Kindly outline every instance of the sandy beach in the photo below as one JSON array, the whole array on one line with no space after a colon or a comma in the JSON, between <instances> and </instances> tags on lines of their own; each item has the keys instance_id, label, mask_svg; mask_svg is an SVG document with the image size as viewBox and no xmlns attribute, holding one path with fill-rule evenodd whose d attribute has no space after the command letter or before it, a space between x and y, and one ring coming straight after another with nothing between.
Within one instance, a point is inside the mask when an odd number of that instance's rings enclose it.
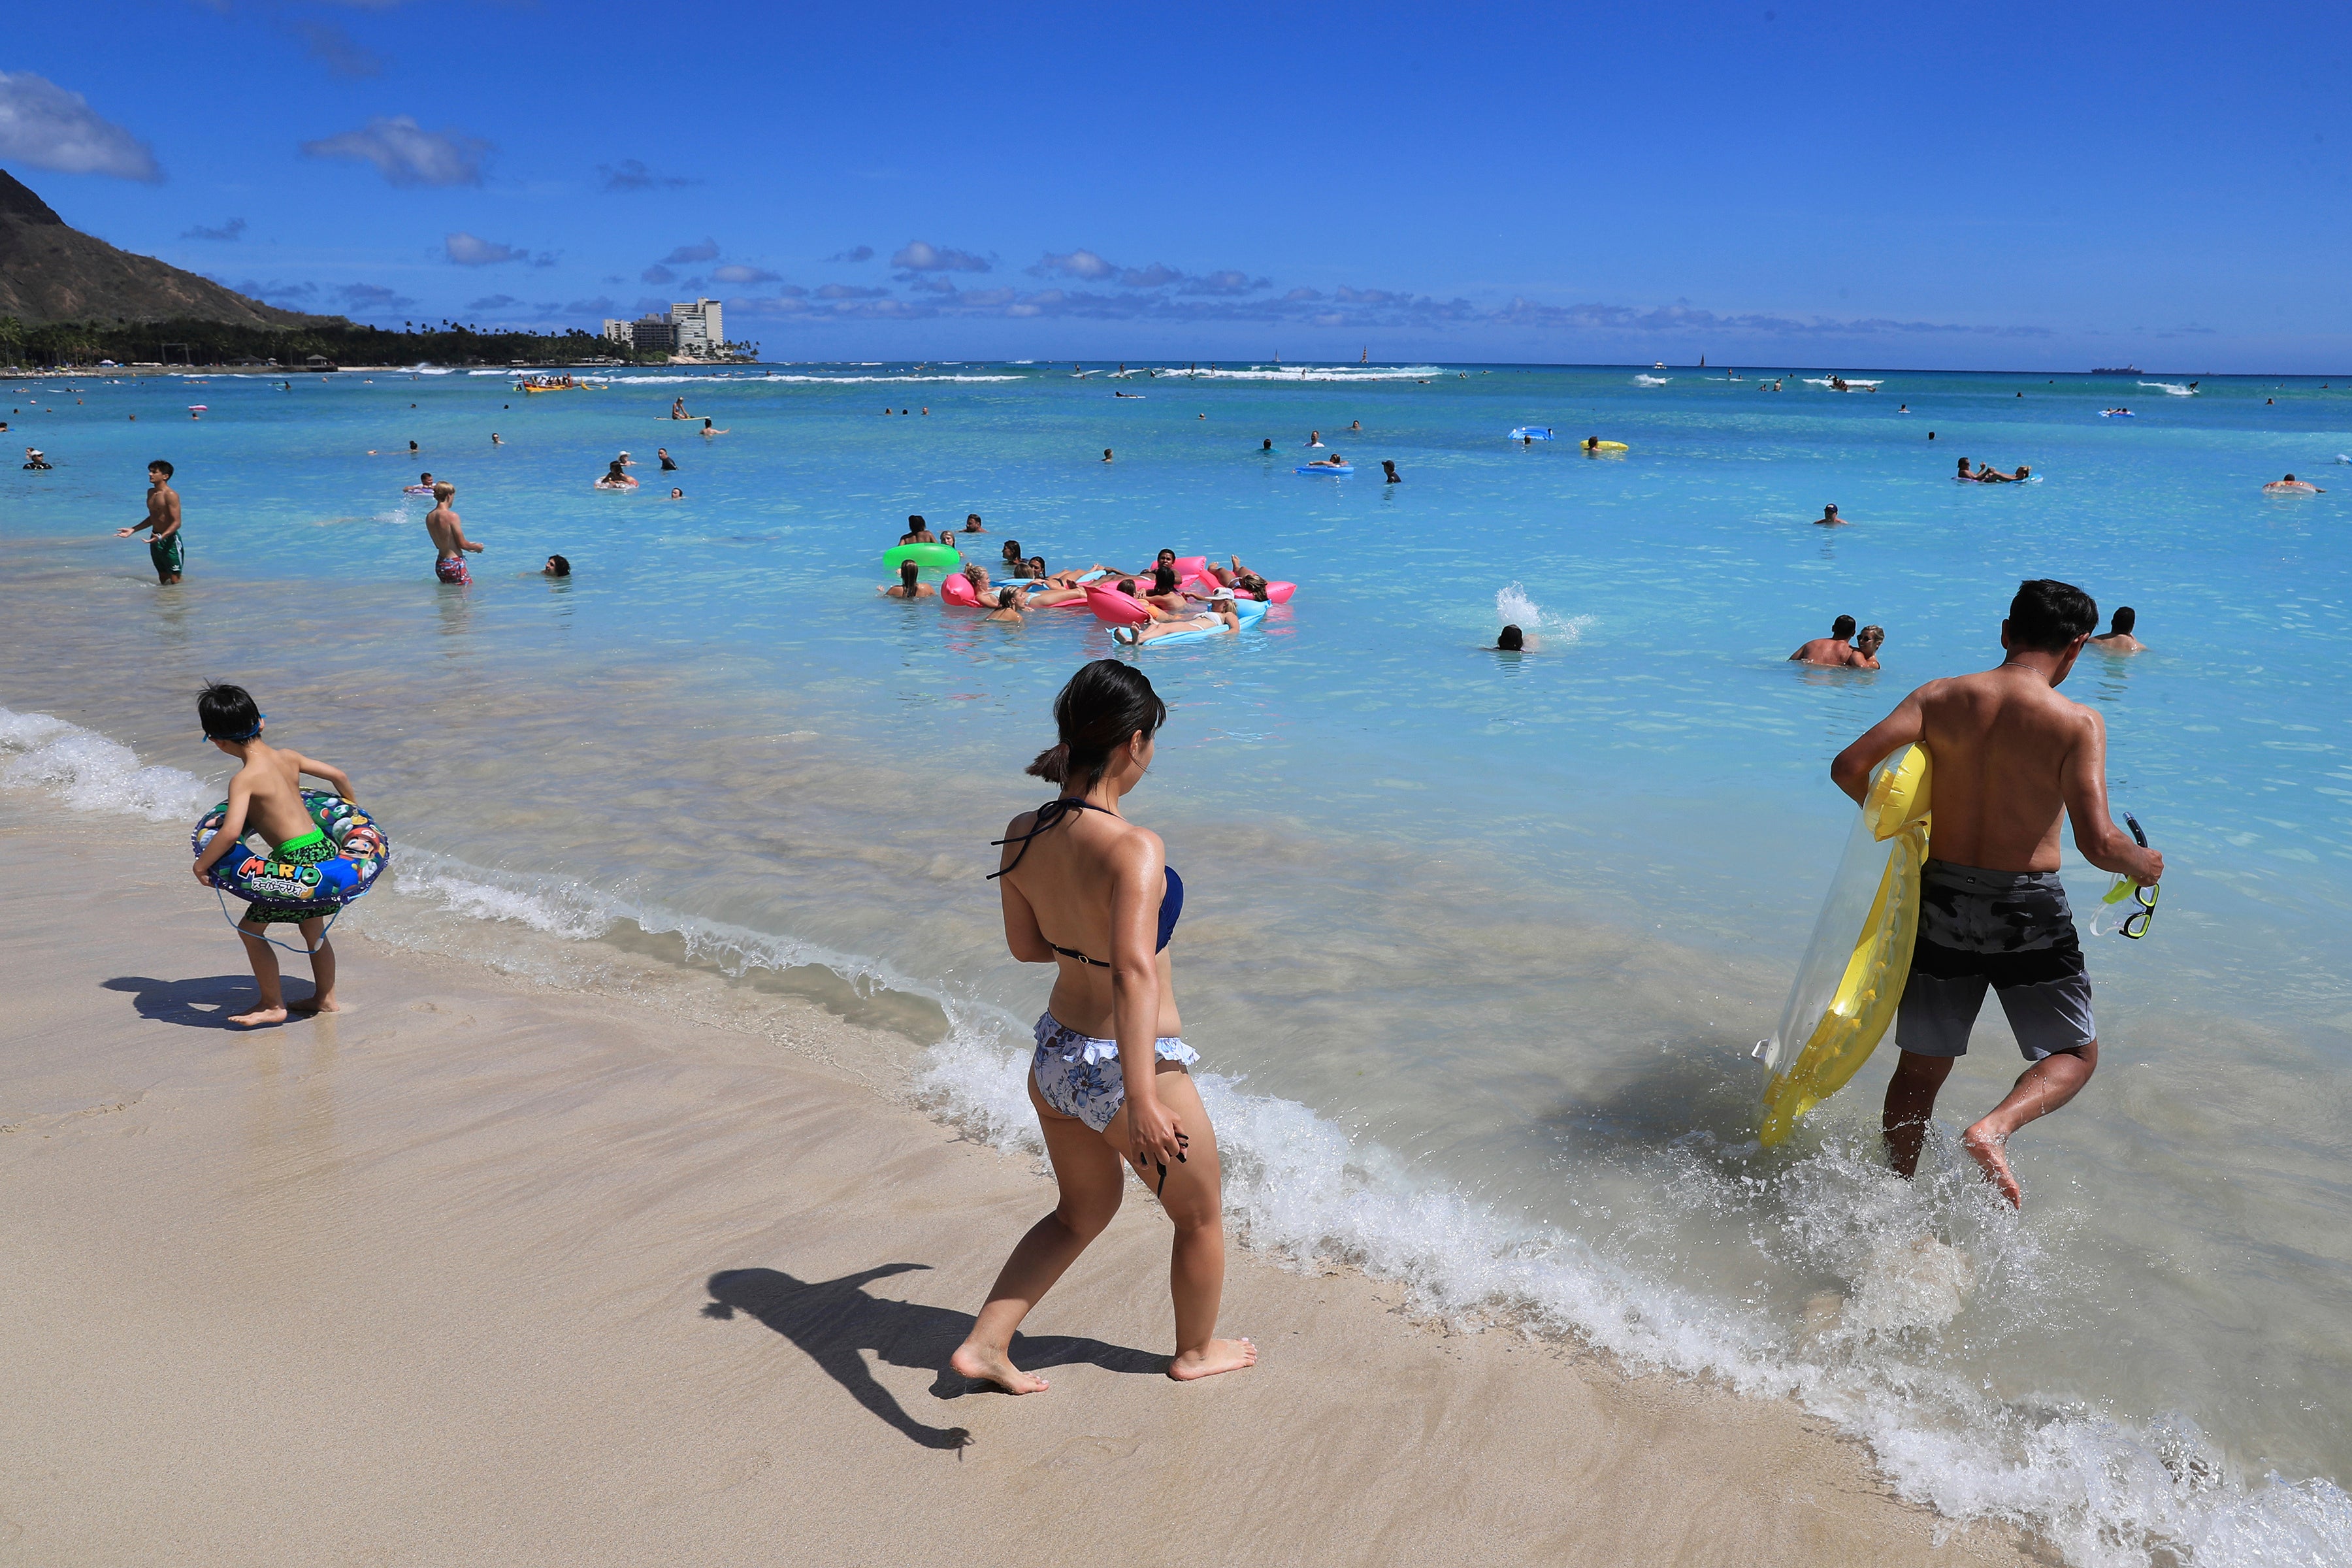
<instances>
[{"instance_id":1,"label":"sandy beach","mask_svg":"<svg viewBox=\"0 0 2352 1568\"><path fill-rule=\"evenodd\" d=\"M1505 1331L1463 1335L1411 1317L1398 1291L1343 1269L1306 1276L1237 1255L1223 1321L1265 1347L1255 1371L1183 1387L1166 1381L1165 1226L1142 1193L1036 1313L1016 1352L1055 1386L1018 1400L939 1375L1010 1240L1052 1201L1033 1163L983 1147L831 1066L858 1028L801 999L770 1004L760 1034L606 997L572 995L350 934L341 940L347 1013L247 1036L221 1022L252 987L237 947L163 828L32 821L15 810L0 838L6 962L19 983L0 1054L0 1174L11 1197L0 1239L15 1306L0 1321L0 1561L28 1563L637 1563L739 1554L803 1563L1079 1562L1109 1552L1204 1563L1966 1563L2027 1561L2004 1531L1946 1526L1875 1482L1861 1449L1787 1405L1614 1369Z\"/></svg>"}]
</instances>

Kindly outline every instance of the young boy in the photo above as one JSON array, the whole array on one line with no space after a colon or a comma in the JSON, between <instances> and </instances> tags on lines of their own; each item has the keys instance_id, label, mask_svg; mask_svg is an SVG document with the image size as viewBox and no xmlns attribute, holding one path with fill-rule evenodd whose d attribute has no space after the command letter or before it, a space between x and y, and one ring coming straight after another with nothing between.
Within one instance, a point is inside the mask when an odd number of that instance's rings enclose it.
<instances>
[{"instance_id":1,"label":"young boy","mask_svg":"<svg viewBox=\"0 0 2352 1568\"><path fill-rule=\"evenodd\" d=\"M139 523L118 530L118 537L128 537L142 530L153 530L149 543L152 562L162 585L173 585L180 582L184 564L184 542L180 534L183 521L181 499L170 484L174 467L168 461L157 458L148 466L147 519Z\"/></svg>"},{"instance_id":2,"label":"young boy","mask_svg":"<svg viewBox=\"0 0 2352 1568\"><path fill-rule=\"evenodd\" d=\"M266 721L248 693L234 685L210 684L199 697L197 706L205 739L243 763L230 782L226 816L220 829L194 861L192 871L201 885L211 886L208 874L216 863L230 855L248 853L242 841L248 829L260 832L278 858L305 866L334 858L338 848L315 825L301 797L299 778L305 773L330 782L344 800L355 800L348 775L331 765L268 745L261 738ZM339 1011L333 992L336 972L334 954L325 937L325 921L310 905L253 902L237 927L257 982L261 1005L229 1021L244 1028L285 1022L289 1011L282 997L278 964L265 930L269 923L297 923L312 958L314 983L313 999L291 1011L312 1013Z\"/></svg>"}]
</instances>

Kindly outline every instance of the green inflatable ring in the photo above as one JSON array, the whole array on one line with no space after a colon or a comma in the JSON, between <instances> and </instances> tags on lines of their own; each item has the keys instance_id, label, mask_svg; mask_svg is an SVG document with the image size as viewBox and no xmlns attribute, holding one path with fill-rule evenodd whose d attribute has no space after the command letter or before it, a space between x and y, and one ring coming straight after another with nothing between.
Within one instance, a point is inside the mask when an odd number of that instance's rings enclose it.
<instances>
[{"instance_id":1,"label":"green inflatable ring","mask_svg":"<svg viewBox=\"0 0 2352 1568\"><path fill-rule=\"evenodd\" d=\"M898 573L903 561L913 561L919 568L949 573L960 570L964 562L953 545L935 543L909 543L897 546L886 551L884 558L887 569L893 574Z\"/></svg>"}]
</instances>

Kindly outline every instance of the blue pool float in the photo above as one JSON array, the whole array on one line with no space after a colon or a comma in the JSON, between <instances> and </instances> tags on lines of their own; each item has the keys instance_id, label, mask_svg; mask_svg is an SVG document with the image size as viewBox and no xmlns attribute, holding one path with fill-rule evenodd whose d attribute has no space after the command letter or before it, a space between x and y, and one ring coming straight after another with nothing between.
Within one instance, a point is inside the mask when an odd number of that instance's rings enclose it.
<instances>
[{"instance_id":1,"label":"blue pool float","mask_svg":"<svg viewBox=\"0 0 2352 1568\"><path fill-rule=\"evenodd\" d=\"M1552 428L1546 426L1521 426L1509 431L1510 438L1517 440L1551 440L1555 438Z\"/></svg>"},{"instance_id":2,"label":"blue pool float","mask_svg":"<svg viewBox=\"0 0 2352 1568\"><path fill-rule=\"evenodd\" d=\"M1318 463L1301 466L1295 468L1295 472L1301 475L1317 476L1351 476L1355 470L1351 464L1330 465Z\"/></svg>"}]
</instances>

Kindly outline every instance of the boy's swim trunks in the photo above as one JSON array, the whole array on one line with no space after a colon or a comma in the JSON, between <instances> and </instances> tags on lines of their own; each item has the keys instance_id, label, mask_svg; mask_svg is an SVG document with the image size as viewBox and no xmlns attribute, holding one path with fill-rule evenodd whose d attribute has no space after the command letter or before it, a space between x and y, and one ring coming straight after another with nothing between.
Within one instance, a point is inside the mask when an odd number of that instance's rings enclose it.
<instances>
[{"instance_id":1,"label":"boy's swim trunks","mask_svg":"<svg viewBox=\"0 0 2352 1568\"><path fill-rule=\"evenodd\" d=\"M184 552L181 533L175 531L163 539L149 541L151 561L161 581L182 574L184 562Z\"/></svg>"},{"instance_id":2,"label":"boy's swim trunks","mask_svg":"<svg viewBox=\"0 0 2352 1568\"><path fill-rule=\"evenodd\" d=\"M286 842L270 854L272 860L298 865L314 865L337 858L338 847L323 832L316 828ZM257 924L296 923L305 920L322 917L327 911L313 904L292 904L256 901L249 904L245 919Z\"/></svg>"},{"instance_id":3,"label":"boy's swim trunks","mask_svg":"<svg viewBox=\"0 0 2352 1568\"><path fill-rule=\"evenodd\" d=\"M1962 1057L1989 984L1997 993L2023 1056L2030 1061L2091 1044L2096 1037L2092 993L2068 901L2057 872L2018 873L1981 869L1929 858L1923 868L1921 913L1912 964L1897 1014L1896 1040L1901 1050L1927 1056Z\"/></svg>"},{"instance_id":4,"label":"boy's swim trunks","mask_svg":"<svg viewBox=\"0 0 2352 1568\"><path fill-rule=\"evenodd\" d=\"M459 557L444 557L436 559L436 575L440 582L447 584L470 584L471 579L463 558Z\"/></svg>"}]
</instances>

